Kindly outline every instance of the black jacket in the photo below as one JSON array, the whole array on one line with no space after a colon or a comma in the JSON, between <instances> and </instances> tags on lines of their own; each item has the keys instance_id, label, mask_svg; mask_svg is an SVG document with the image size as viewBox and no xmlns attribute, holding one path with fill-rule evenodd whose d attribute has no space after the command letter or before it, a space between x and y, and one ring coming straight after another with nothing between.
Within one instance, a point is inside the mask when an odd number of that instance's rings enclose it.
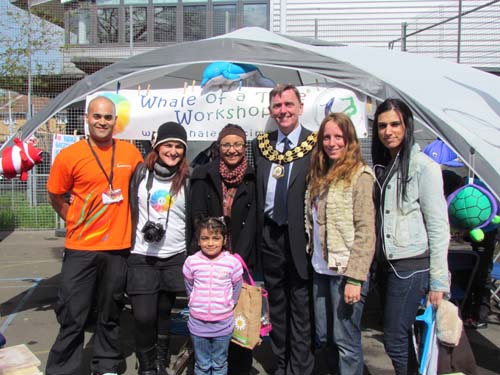
<instances>
[{"instance_id":1,"label":"black jacket","mask_svg":"<svg viewBox=\"0 0 500 375\"><path fill-rule=\"evenodd\" d=\"M137 165L130 181L129 188L129 202L131 211L132 223L132 249L136 241L135 240L136 229L138 222L139 211L138 194L139 186L142 180L146 178L147 174L147 167L143 162ZM191 220L189 216L191 212L189 198L189 181L187 178L184 188L185 199L186 205L185 209L186 215L186 228L185 232L186 236L186 248L188 251L191 240L191 226L190 224Z\"/></svg>"},{"instance_id":2,"label":"black jacket","mask_svg":"<svg viewBox=\"0 0 500 375\"><path fill-rule=\"evenodd\" d=\"M289 241L293 260L297 271L302 279L308 279L311 274L310 261L306 251L306 238L304 214L304 204L306 185L306 179L310 166L310 152L303 157L294 161L289 180L287 199L288 201L288 227ZM258 228L263 228L264 224L264 213L267 185L272 163L262 155L259 148L257 139L253 139L252 146L257 179L258 208L257 211ZM299 140L299 144L306 139L311 132L309 129L302 128ZM274 148L277 141L278 131L274 131L269 134L269 141ZM260 230L257 235L260 239L262 235ZM259 252L261 250L261 241L258 245Z\"/></svg>"},{"instance_id":3,"label":"black jacket","mask_svg":"<svg viewBox=\"0 0 500 375\"><path fill-rule=\"evenodd\" d=\"M241 255L247 264L252 267L255 263L256 257L255 252L256 230L256 202L255 175L252 167L249 165L244 176L243 182L239 186L233 201L231 212L230 228L231 238L231 247L233 251ZM191 184L191 192L190 196L191 206L191 215L193 227L198 219L209 216L215 217L219 217L223 216L222 194L222 180L219 171L219 157L213 161L207 164L199 166L193 171L190 182Z\"/></svg>"}]
</instances>

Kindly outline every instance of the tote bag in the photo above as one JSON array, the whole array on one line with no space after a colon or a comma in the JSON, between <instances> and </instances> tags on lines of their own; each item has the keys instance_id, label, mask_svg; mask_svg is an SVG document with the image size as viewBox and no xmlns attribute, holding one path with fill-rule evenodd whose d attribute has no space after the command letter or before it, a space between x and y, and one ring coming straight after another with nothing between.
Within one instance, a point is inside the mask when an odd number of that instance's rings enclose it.
<instances>
[{"instance_id":1,"label":"tote bag","mask_svg":"<svg viewBox=\"0 0 500 375\"><path fill-rule=\"evenodd\" d=\"M245 262L238 254L233 254L241 263L246 275L243 279L243 283L238 302L234 311L235 325L233 333L232 341L245 348L252 349L261 342L260 336L264 336L268 335L272 328L269 318L269 309L267 299L267 291L263 288L256 286Z\"/></svg>"},{"instance_id":2,"label":"tote bag","mask_svg":"<svg viewBox=\"0 0 500 375\"><path fill-rule=\"evenodd\" d=\"M238 302L234 311L234 315L235 323L232 338L232 342L249 349L252 349L261 342L260 335L260 321L262 302L261 288L245 283L242 286Z\"/></svg>"}]
</instances>

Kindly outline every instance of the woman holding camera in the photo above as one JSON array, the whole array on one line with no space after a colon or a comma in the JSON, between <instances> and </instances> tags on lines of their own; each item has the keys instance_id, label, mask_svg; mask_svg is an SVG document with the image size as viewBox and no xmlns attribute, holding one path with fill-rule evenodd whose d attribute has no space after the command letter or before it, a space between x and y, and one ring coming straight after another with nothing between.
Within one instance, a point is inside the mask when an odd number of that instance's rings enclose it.
<instances>
[{"instance_id":1,"label":"woman holding camera","mask_svg":"<svg viewBox=\"0 0 500 375\"><path fill-rule=\"evenodd\" d=\"M185 129L176 122L168 122L161 125L152 142L153 150L147 155L145 163L138 165L131 180L130 193L130 202L132 213L132 223L135 227L135 235L134 242L128 262L127 290L132 306L135 324L136 355L139 363L138 375L165 375L170 361L168 331L171 311L178 292L184 292L182 268L186 257L186 250L190 233L188 233L187 184L189 170L186 158L187 136Z\"/></svg>"},{"instance_id":2,"label":"woman holding camera","mask_svg":"<svg viewBox=\"0 0 500 375\"><path fill-rule=\"evenodd\" d=\"M229 221L227 246L231 252L238 253L251 268L255 265L256 209L255 174L246 157L246 133L240 126L233 124L227 124L219 133L217 143L218 157L209 163L198 167L193 171L191 178L191 185L192 217L194 227L202 218L224 216ZM229 348L228 375L248 375L252 367L252 351L241 347L232 343Z\"/></svg>"}]
</instances>

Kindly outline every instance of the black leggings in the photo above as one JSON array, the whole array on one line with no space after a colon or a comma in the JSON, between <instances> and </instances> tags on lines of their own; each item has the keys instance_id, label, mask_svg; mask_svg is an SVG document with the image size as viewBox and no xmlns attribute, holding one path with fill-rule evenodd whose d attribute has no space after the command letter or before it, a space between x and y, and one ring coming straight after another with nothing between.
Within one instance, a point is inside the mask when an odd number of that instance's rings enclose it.
<instances>
[{"instance_id":1,"label":"black leggings","mask_svg":"<svg viewBox=\"0 0 500 375\"><path fill-rule=\"evenodd\" d=\"M135 326L135 342L137 351L144 351L156 345L158 335L168 335L171 312L176 300L176 292L171 292L159 291L158 293L150 294L145 294L131 295L130 299L133 311Z\"/></svg>"}]
</instances>

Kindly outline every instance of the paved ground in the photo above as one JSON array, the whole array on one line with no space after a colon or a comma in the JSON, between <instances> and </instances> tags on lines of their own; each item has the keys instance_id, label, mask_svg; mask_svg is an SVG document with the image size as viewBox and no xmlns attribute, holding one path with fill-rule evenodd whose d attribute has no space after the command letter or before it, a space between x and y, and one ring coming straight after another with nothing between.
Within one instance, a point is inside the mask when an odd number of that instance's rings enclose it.
<instances>
[{"instance_id":1,"label":"paved ground","mask_svg":"<svg viewBox=\"0 0 500 375\"><path fill-rule=\"evenodd\" d=\"M53 310L56 298L64 239L55 236L53 231L31 232L0 233L0 331L4 333L8 341L8 346L25 343L42 362L41 369L45 367L48 353L57 333L58 327ZM363 345L365 357L365 374L380 375L392 374L390 363L384 352L381 342L382 333L378 324L380 313L375 296L371 296L365 310ZM494 309L487 329L476 331L467 331L479 367L478 375L500 374L500 334L499 311ZM133 347L133 325L130 310L126 309L123 314L123 347L127 360L126 375L136 374ZM272 368L273 360L269 344L265 342L254 351L254 374L267 374L266 370ZM325 374L325 356L317 355L317 374ZM91 349L91 327L86 335L85 354L87 364ZM177 353L184 340L183 336L175 336L172 352ZM80 375L89 375L88 365L84 365Z\"/></svg>"}]
</instances>

